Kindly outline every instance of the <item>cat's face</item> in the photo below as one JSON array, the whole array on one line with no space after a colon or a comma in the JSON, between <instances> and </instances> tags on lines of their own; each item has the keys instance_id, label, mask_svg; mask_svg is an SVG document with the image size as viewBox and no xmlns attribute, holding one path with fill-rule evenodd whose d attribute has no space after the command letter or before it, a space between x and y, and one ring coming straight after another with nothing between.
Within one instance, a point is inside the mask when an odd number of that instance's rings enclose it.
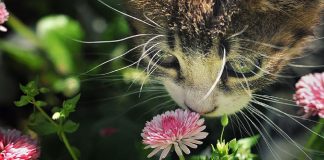
<instances>
[{"instance_id":1,"label":"cat's face","mask_svg":"<svg viewBox=\"0 0 324 160\"><path fill-rule=\"evenodd\" d=\"M128 12L145 21L151 25L132 20L132 25L137 33L153 34L137 41L138 45L146 44L140 57L145 63L153 73L153 78L160 79L173 99L180 106L208 116L219 116L225 113L230 114L238 111L247 105L252 99L252 93L274 82L280 72L289 60L301 54L306 43L310 41L313 34L313 28L319 21L319 15L323 2L319 0L130 0L128 4Z\"/></svg>"}]
</instances>

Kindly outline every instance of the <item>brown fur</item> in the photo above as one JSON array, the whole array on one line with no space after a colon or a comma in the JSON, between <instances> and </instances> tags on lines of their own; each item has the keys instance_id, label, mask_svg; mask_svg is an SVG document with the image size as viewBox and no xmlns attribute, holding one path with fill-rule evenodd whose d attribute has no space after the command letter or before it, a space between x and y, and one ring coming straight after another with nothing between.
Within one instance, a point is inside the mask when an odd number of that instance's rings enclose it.
<instances>
[{"instance_id":1,"label":"brown fur","mask_svg":"<svg viewBox=\"0 0 324 160\"><path fill-rule=\"evenodd\" d=\"M277 77L274 75L279 73L289 61L290 59L299 55L303 52L303 49L313 37L313 29L320 21L320 12L323 8L324 3L323 0L129 0L127 10L132 14L136 15L143 20L145 15L163 27L161 28L157 27L155 28L144 25L139 22L131 21L138 31L144 33L156 33L171 36L180 40L173 45L182 47L182 53L177 52L175 56L180 60L180 70L176 72L179 76L171 76L176 82L179 77L184 77L179 83L195 77L188 77L182 69L190 67L190 63L185 63L186 59L194 60L193 56L188 53L207 54L220 54L216 51L211 49L219 47L221 40L241 31L245 26L249 26L243 33L238 36L228 40L230 57L236 57L238 54L253 59L261 56L254 52L264 53L267 57L262 57L262 68L271 74L257 75L248 79L256 89L261 88L267 84L272 83ZM165 68L161 65L159 73L163 73L166 78L173 68ZM262 43L285 47L279 49L260 44ZM170 54L174 54L170 45L170 48L161 48ZM237 82L231 83L230 77L227 81L229 86L238 86ZM220 3L227 7L222 7L218 10L214 10L215 6ZM246 48L250 50L243 50L239 48ZM164 41L170 41L166 37ZM143 39L143 43L148 39ZM230 46L239 46L237 48ZM206 47L208 51L205 51Z\"/></svg>"}]
</instances>

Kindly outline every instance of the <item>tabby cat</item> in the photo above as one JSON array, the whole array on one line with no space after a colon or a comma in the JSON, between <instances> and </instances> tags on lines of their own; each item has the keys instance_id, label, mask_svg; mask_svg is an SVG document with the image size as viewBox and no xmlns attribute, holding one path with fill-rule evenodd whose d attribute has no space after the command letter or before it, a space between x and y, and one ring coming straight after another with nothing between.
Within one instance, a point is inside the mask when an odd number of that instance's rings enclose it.
<instances>
[{"instance_id":1,"label":"tabby cat","mask_svg":"<svg viewBox=\"0 0 324 160\"><path fill-rule=\"evenodd\" d=\"M290 60L303 55L303 48L314 40L314 29L320 22L320 14L324 4L323 0L126 0L127 13L134 32L140 35L136 42L141 49L138 62L144 62L147 67L146 69L152 77L161 81L175 102L180 106L207 116L219 116L225 114L231 114L241 110L253 100L253 93L273 83Z\"/></svg>"}]
</instances>

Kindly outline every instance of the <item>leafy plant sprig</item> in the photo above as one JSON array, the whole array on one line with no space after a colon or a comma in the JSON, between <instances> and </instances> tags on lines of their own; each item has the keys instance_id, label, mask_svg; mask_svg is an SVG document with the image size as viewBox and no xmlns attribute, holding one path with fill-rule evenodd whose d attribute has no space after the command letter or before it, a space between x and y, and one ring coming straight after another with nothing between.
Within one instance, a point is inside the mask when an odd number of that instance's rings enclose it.
<instances>
[{"instance_id":1,"label":"leafy plant sprig","mask_svg":"<svg viewBox=\"0 0 324 160\"><path fill-rule=\"evenodd\" d=\"M192 160L252 160L257 159L257 155L256 155L251 152L251 148L257 144L259 137L259 135L257 135L252 137L244 138L239 140L233 139L231 141L227 142L223 138L224 130L226 126L227 126L229 122L228 117L229 116L225 115L221 118L222 129L221 136L219 140L217 140L217 142L216 146L212 145L211 144L212 152L210 157L206 156L194 156L189 159Z\"/></svg>"},{"instance_id":2,"label":"leafy plant sprig","mask_svg":"<svg viewBox=\"0 0 324 160\"><path fill-rule=\"evenodd\" d=\"M62 106L54 108L55 112L51 118L45 111L43 107L47 106L46 102L39 100L35 97L39 95L50 91L46 88L39 88L36 81L32 81L25 85L20 85L20 89L25 94L21 96L19 101L15 101L15 105L18 107L23 107L29 105L27 104L32 104L37 110L33 113L32 113L29 119L28 127L33 130L37 133L41 135L57 134L64 144L67 149L73 160L77 160L78 158L75 147L72 147L65 133L74 133L78 128L80 124L76 123L69 119L70 114L75 111L76 105L80 98L80 94L71 99L64 101Z\"/></svg>"}]
</instances>

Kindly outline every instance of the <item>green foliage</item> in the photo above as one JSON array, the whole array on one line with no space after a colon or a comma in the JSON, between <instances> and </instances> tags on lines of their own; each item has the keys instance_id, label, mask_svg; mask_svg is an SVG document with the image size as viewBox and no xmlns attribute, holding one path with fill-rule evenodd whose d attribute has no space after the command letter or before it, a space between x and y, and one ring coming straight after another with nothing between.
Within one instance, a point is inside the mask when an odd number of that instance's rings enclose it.
<instances>
[{"instance_id":1,"label":"green foliage","mask_svg":"<svg viewBox=\"0 0 324 160\"><path fill-rule=\"evenodd\" d=\"M62 107L57 107L56 110L60 110L59 114L60 116L56 119L59 119L59 123L56 122L41 108L47 106L46 102L40 100L36 100L36 96L41 93L45 93L50 91L45 88L39 88L36 81L32 81L25 85L20 85L20 90L26 95L22 95L19 101L16 101L15 104L18 107L26 106L27 104L31 104L35 107L37 111L30 115L28 123L28 127L40 135L44 136L56 133L62 140L66 146L72 157L75 160L77 159L77 157L69 143L64 133L72 133L76 132L79 127L79 124L68 119L70 114L75 111L76 105L80 98L80 94L74 97L63 102Z\"/></svg>"},{"instance_id":2,"label":"green foliage","mask_svg":"<svg viewBox=\"0 0 324 160\"><path fill-rule=\"evenodd\" d=\"M32 70L40 70L46 63L45 64L45 59L42 58L37 51L30 49L18 48L17 45L7 41L0 40L0 47L2 51L4 51L11 57L17 61L18 63L23 64L29 69Z\"/></svg>"},{"instance_id":3,"label":"green foliage","mask_svg":"<svg viewBox=\"0 0 324 160\"><path fill-rule=\"evenodd\" d=\"M72 121L72 120L68 120L64 123L63 127L62 127L64 132L69 133L74 133L79 128L79 124Z\"/></svg>"},{"instance_id":4,"label":"green foliage","mask_svg":"<svg viewBox=\"0 0 324 160\"><path fill-rule=\"evenodd\" d=\"M33 99L33 97L28 96L25 95L21 96L21 97L19 101L15 101L14 103L17 107L21 107L25 106L30 103L31 103L31 102Z\"/></svg>"},{"instance_id":5,"label":"green foliage","mask_svg":"<svg viewBox=\"0 0 324 160\"><path fill-rule=\"evenodd\" d=\"M62 116L66 118L69 117L70 113L75 112L75 110L77 103L78 102L80 98L80 94L70 99L63 102L63 106L61 111L60 112Z\"/></svg>"},{"instance_id":6,"label":"green foliage","mask_svg":"<svg viewBox=\"0 0 324 160\"><path fill-rule=\"evenodd\" d=\"M223 127L220 139L219 140L218 139L215 147L212 143L211 147L212 151L210 156L211 157L199 155L201 156L196 156L190 157L190 160L253 160L257 159L257 156L251 152L251 148L255 146L257 143L260 137L259 135L251 137L245 138L239 140L233 139L231 141L227 142L226 141L222 139L224 128L225 127L227 126L229 122L228 117L227 115L223 115L221 119L221 124Z\"/></svg>"},{"instance_id":7,"label":"green foliage","mask_svg":"<svg viewBox=\"0 0 324 160\"><path fill-rule=\"evenodd\" d=\"M38 36L41 41L43 47L50 59L53 63L56 69L59 73L64 75L74 73L75 71L75 65L73 59L73 55L77 55L80 51L80 43L76 42L72 39L81 40L83 36L83 31L79 23L73 20L66 16L62 15L56 16L49 16L44 18L39 21L36 28L36 32Z\"/></svg>"},{"instance_id":8,"label":"green foliage","mask_svg":"<svg viewBox=\"0 0 324 160\"><path fill-rule=\"evenodd\" d=\"M29 82L27 85L23 86L25 85L20 85L20 88L22 92L28 96L33 97L37 96L39 93L38 87L35 81L33 81Z\"/></svg>"},{"instance_id":9,"label":"green foliage","mask_svg":"<svg viewBox=\"0 0 324 160\"><path fill-rule=\"evenodd\" d=\"M42 113L38 112L34 112L34 113L30 115L28 122L28 126L30 129L43 136L57 133L58 129L59 130L58 126L54 125L47 119L46 118Z\"/></svg>"},{"instance_id":10,"label":"green foliage","mask_svg":"<svg viewBox=\"0 0 324 160\"><path fill-rule=\"evenodd\" d=\"M80 24L76 21L64 15L56 15L44 17L37 22L36 31L31 29L12 14L9 23L11 27L20 37L24 41L28 42L28 45L23 45L17 46L14 41L4 41L0 40L0 48L13 59L20 64L27 66L26 72L30 70L40 72L38 71L48 70L45 72L41 72L40 77L46 79L49 86L57 92L63 93L67 96L70 97L79 92L80 86L80 80L72 76L73 74L77 73L77 69L81 67L76 63L80 56L82 47L80 42L74 41L83 39L84 32Z\"/></svg>"}]
</instances>

